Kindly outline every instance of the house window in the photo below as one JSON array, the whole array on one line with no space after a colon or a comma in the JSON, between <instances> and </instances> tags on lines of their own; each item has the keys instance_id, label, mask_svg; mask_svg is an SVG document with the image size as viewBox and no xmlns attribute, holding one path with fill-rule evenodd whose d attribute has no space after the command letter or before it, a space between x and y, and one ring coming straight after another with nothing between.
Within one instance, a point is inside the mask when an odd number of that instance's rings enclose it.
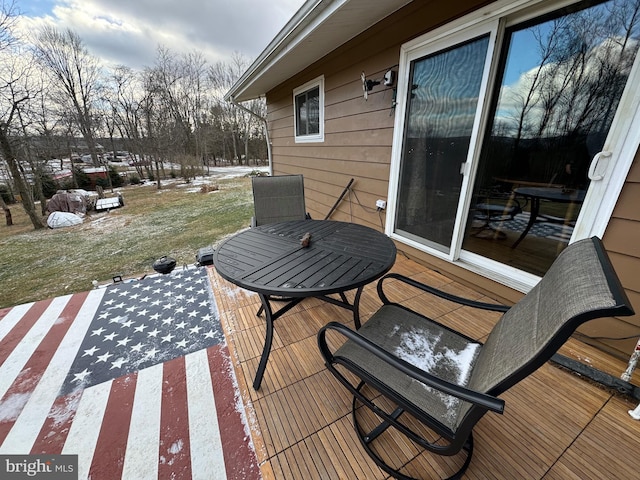
<instances>
[{"instance_id":1,"label":"house window","mask_svg":"<svg viewBox=\"0 0 640 480\"><path fill-rule=\"evenodd\" d=\"M324 78L320 77L294 90L294 118L295 142L320 142L324 141Z\"/></svg>"},{"instance_id":2,"label":"house window","mask_svg":"<svg viewBox=\"0 0 640 480\"><path fill-rule=\"evenodd\" d=\"M531 2L536 8L524 8L501 0L494 16L477 13L459 21L456 29L449 25L403 46L398 77L407 79L399 88L389 196L392 218L388 229L393 238L524 292L531 288L569 242L593 235L602 236L638 146L637 136L629 137L636 117L640 118L640 99L633 94L639 71L634 67L640 43L640 24L634 21L640 8L634 0L577 1L555 2Z\"/></svg>"}]
</instances>

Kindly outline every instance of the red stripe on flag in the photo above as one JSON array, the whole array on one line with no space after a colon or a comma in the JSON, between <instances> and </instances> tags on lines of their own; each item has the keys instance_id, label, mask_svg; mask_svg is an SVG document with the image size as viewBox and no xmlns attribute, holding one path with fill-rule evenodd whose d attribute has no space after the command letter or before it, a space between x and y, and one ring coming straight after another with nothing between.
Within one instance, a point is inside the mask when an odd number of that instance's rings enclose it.
<instances>
[{"instance_id":1,"label":"red stripe on flag","mask_svg":"<svg viewBox=\"0 0 640 480\"><path fill-rule=\"evenodd\" d=\"M161 419L158 478L191 478L191 468L187 393L185 363L185 357L178 357L164 364L162 394Z\"/></svg>"},{"instance_id":2,"label":"red stripe on flag","mask_svg":"<svg viewBox=\"0 0 640 480\"><path fill-rule=\"evenodd\" d=\"M33 445L30 454L61 454L65 442L82 396L83 390L78 390L68 395L58 397L53 404Z\"/></svg>"},{"instance_id":3,"label":"red stripe on flag","mask_svg":"<svg viewBox=\"0 0 640 480\"><path fill-rule=\"evenodd\" d=\"M35 302L24 315L18 323L10 330L2 341L2 348L0 351L0 367L3 364L11 353L50 305L53 299L49 299L47 300Z\"/></svg>"},{"instance_id":4,"label":"red stripe on flag","mask_svg":"<svg viewBox=\"0 0 640 480\"><path fill-rule=\"evenodd\" d=\"M249 437L246 433L242 414L238 408L237 402L242 402L236 398L236 387L230 374L233 370L230 360L228 348L218 345L207 349L210 370L212 383L215 387L215 402L225 463L225 468L228 480L257 480L262 478L257 463L256 455L249 443Z\"/></svg>"},{"instance_id":5,"label":"red stripe on flag","mask_svg":"<svg viewBox=\"0 0 640 480\"><path fill-rule=\"evenodd\" d=\"M76 317L89 292L73 295L58 318L51 327L14 382L0 401L0 405L11 405L13 415L8 418L1 418L0 423L0 444L2 444L13 426L40 380L62 340ZM32 313L31 308L26 316ZM19 324L23 323L22 319Z\"/></svg>"},{"instance_id":6,"label":"red stripe on flag","mask_svg":"<svg viewBox=\"0 0 640 480\"><path fill-rule=\"evenodd\" d=\"M90 470L90 479L95 480L103 479L108 480L120 478L122 474L129 430L136 387L137 372L115 379L111 386L110 392Z\"/></svg>"},{"instance_id":7,"label":"red stripe on flag","mask_svg":"<svg viewBox=\"0 0 640 480\"><path fill-rule=\"evenodd\" d=\"M0 322L12 309L12 307L6 307L8 308L4 308L0 309Z\"/></svg>"}]
</instances>

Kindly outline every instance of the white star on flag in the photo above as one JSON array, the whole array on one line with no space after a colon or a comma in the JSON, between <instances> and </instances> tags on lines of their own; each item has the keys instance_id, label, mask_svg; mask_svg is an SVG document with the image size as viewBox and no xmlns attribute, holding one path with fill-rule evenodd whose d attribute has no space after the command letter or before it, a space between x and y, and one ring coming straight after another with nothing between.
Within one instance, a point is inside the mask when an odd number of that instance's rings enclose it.
<instances>
[{"instance_id":1,"label":"white star on flag","mask_svg":"<svg viewBox=\"0 0 640 480\"><path fill-rule=\"evenodd\" d=\"M83 357L89 355L89 356L93 356L94 353L100 349L95 346L91 347L91 348L84 351Z\"/></svg>"},{"instance_id":2,"label":"white star on flag","mask_svg":"<svg viewBox=\"0 0 640 480\"><path fill-rule=\"evenodd\" d=\"M70 394L81 382L83 387L96 384L112 378L210 346L224 340L217 319L213 314L208 290L203 287L207 282L205 269L191 269L157 277L148 277L136 282L119 284L107 288L98 313L93 321L71 368L62 391ZM173 293L190 287L202 293L188 297ZM140 291L145 291L148 301L143 308L140 304ZM174 276L181 279L180 288L175 283ZM206 331L216 334L202 334Z\"/></svg>"}]
</instances>

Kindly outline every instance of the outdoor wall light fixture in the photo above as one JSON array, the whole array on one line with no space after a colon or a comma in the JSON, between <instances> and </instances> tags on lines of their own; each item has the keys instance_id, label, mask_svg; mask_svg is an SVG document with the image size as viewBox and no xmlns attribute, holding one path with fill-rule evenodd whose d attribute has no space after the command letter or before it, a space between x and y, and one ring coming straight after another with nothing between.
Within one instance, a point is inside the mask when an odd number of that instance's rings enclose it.
<instances>
[{"instance_id":1,"label":"outdoor wall light fixture","mask_svg":"<svg viewBox=\"0 0 640 480\"><path fill-rule=\"evenodd\" d=\"M368 93L376 86L381 84L381 83L388 87L392 86L395 82L395 71L390 69L385 72L384 76L380 79L367 79L364 70L361 74L361 78L363 91L363 94L365 101L368 99Z\"/></svg>"},{"instance_id":2,"label":"outdoor wall light fixture","mask_svg":"<svg viewBox=\"0 0 640 480\"><path fill-rule=\"evenodd\" d=\"M367 79L364 70L361 74L361 78L362 84L363 94L365 101L368 99L368 92L370 92L375 85L379 85L380 81L373 80L369 79Z\"/></svg>"}]
</instances>

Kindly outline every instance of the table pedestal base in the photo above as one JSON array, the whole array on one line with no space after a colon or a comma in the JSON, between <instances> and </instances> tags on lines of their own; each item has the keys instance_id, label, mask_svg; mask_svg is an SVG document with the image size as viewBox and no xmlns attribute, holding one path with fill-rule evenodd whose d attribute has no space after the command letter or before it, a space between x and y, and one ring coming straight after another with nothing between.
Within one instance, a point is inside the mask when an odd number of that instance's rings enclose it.
<instances>
[{"instance_id":1,"label":"table pedestal base","mask_svg":"<svg viewBox=\"0 0 640 480\"><path fill-rule=\"evenodd\" d=\"M259 294L262 305L257 313L259 317L263 310L265 314L266 326L265 342L253 385L254 390L259 390L269 357L273 339L274 327L274 321L300 303L305 297L300 297L287 299L285 305L278 310L274 311L271 305L273 297L265 294ZM364 287L359 287L356 291L353 303L349 302L344 292L339 292L340 300L327 296L322 296L314 297L352 311L354 319L354 325L357 330L361 325L359 317L359 301Z\"/></svg>"}]
</instances>

